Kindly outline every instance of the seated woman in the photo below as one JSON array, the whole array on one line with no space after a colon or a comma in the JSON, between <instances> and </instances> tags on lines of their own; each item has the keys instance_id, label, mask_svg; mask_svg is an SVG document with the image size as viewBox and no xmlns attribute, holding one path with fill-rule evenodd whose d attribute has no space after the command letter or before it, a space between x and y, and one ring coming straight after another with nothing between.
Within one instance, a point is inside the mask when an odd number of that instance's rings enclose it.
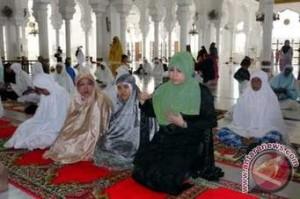
<instances>
[{"instance_id":1,"label":"seated woman","mask_svg":"<svg viewBox=\"0 0 300 199\"><path fill-rule=\"evenodd\" d=\"M102 137L107 130L111 111L111 102L103 93L98 90L96 83L92 75L88 73L82 73L77 76L76 83L76 90L67 115L66 120L61 131L61 132L53 145L44 155L45 158L50 158L57 162L64 164L68 164L92 159L97 140L102 138Z\"/></svg>"},{"instance_id":2,"label":"seated woman","mask_svg":"<svg viewBox=\"0 0 300 199\"><path fill-rule=\"evenodd\" d=\"M57 83L61 86L65 88L68 92L68 93L73 94L75 89L74 86L74 84L71 77L68 74L65 69L65 65L62 63L57 63L56 68L56 73L54 74L54 78Z\"/></svg>"},{"instance_id":3,"label":"seated woman","mask_svg":"<svg viewBox=\"0 0 300 199\"><path fill-rule=\"evenodd\" d=\"M55 140L63 125L66 116L69 103L69 96L67 92L55 82L51 76L46 74L37 74L33 81L33 84L37 93L41 95L41 97L39 105L34 116L21 124L16 130L13 136L3 145L7 148L14 148L19 149L19 148L32 150L38 148L42 149L50 146Z\"/></svg>"},{"instance_id":4,"label":"seated woman","mask_svg":"<svg viewBox=\"0 0 300 199\"><path fill-rule=\"evenodd\" d=\"M32 65L31 70L32 78L34 78L37 74L44 73L44 71L41 63L40 62L36 62L36 63Z\"/></svg>"},{"instance_id":5,"label":"seated woman","mask_svg":"<svg viewBox=\"0 0 300 199\"><path fill-rule=\"evenodd\" d=\"M140 114L138 96L138 88L135 83L135 80L133 76L129 74L123 74L116 80L116 84L109 89L113 90L109 92L110 97L113 103L113 112L110 120L109 127L104 139L100 139L97 145L94 155L94 159L96 164L109 167L115 169L124 169L128 168L132 166L132 162L135 154L138 149L140 137Z\"/></svg>"},{"instance_id":6,"label":"seated woman","mask_svg":"<svg viewBox=\"0 0 300 199\"><path fill-rule=\"evenodd\" d=\"M10 66L7 66L6 70L7 74L6 72L4 79L6 83L7 81L7 75L12 76L13 73L15 77L14 81L10 81L5 88L0 90L0 94L3 100L10 99L14 100L21 99L21 101L26 101L26 96L31 94L34 93L32 82L32 80L26 72L22 70L22 66L18 63L15 63ZM30 96L28 99L29 99L30 102Z\"/></svg>"},{"instance_id":7,"label":"seated woman","mask_svg":"<svg viewBox=\"0 0 300 199\"><path fill-rule=\"evenodd\" d=\"M101 86L105 87L106 86L110 84L114 79L114 77L109 67L104 63L102 58L97 58L96 70L94 74L96 78L96 81L101 84Z\"/></svg>"},{"instance_id":8,"label":"seated woman","mask_svg":"<svg viewBox=\"0 0 300 199\"><path fill-rule=\"evenodd\" d=\"M207 88L200 84L193 78L194 64L192 56L187 52L182 52L174 55L170 61L169 70L169 81L161 85L154 93L153 100L147 98L151 97L143 92L140 96L141 104L141 111L146 113L149 116L155 116L158 122L160 127L149 144L137 153L134 162L133 178L140 183L154 190L176 195L192 185L183 183L192 175L204 177L204 178L216 180L224 174L220 169L215 167L214 160L212 133L212 128L217 126L213 97Z\"/></svg>"},{"instance_id":9,"label":"seated woman","mask_svg":"<svg viewBox=\"0 0 300 199\"><path fill-rule=\"evenodd\" d=\"M251 83L246 89L243 95L239 99L237 103L233 108L233 120L229 126L220 130L217 135L220 141L229 146L240 148L246 152L246 150L250 151L253 147L263 142L278 142L287 141L287 138L285 134L285 126L282 115L277 98L270 86L268 82L268 78L266 73L262 71L257 71L252 74L250 82Z\"/></svg>"},{"instance_id":10,"label":"seated woman","mask_svg":"<svg viewBox=\"0 0 300 199\"><path fill-rule=\"evenodd\" d=\"M292 66L286 66L283 72L272 78L270 82L272 88L276 94L279 100L283 100L287 99L296 100L299 96L299 91L298 87L297 82L292 72L293 70Z\"/></svg>"}]
</instances>

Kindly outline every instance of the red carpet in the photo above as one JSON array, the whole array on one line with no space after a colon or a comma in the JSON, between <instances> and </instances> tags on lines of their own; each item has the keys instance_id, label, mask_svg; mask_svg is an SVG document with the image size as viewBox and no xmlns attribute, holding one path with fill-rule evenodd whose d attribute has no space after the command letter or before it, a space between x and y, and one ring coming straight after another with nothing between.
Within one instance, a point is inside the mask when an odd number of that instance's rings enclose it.
<instances>
[{"instance_id":1,"label":"red carpet","mask_svg":"<svg viewBox=\"0 0 300 199\"><path fill-rule=\"evenodd\" d=\"M52 181L53 184L58 184L79 183L89 183L96 180L109 175L111 173L107 168L99 167L95 166L92 162L88 161L83 161L74 164L66 165L57 170L56 175Z\"/></svg>"},{"instance_id":2,"label":"red carpet","mask_svg":"<svg viewBox=\"0 0 300 199\"><path fill-rule=\"evenodd\" d=\"M16 127L12 125L8 125L8 126L1 128L0 129L0 138L8 138L12 136L15 131L17 127Z\"/></svg>"},{"instance_id":3,"label":"red carpet","mask_svg":"<svg viewBox=\"0 0 300 199\"><path fill-rule=\"evenodd\" d=\"M0 127L6 125L10 124L10 121L6 120L0 119Z\"/></svg>"},{"instance_id":4,"label":"red carpet","mask_svg":"<svg viewBox=\"0 0 300 199\"><path fill-rule=\"evenodd\" d=\"M196 199L218 199L222 198L229 199L258 199L257 197L245 194L235 191L225 188L219 187L221 188L211 189L210 189L201 194L200 196L196 197Z\"/></svg>"},{"instance_id":5,"label":"red carpet","mask_svg":"<svg viewBox=\"0 0 300 199\"><path fill-rule=\"evenodd\" d=\"M167 198L167 194L163 193L155 192L141 185L136 182L131 178L125 178L127 179L121 181L110 187L105 190L104 193L109 199L122 199L120 198L129 199L165 199Z\"/></svg>"},{"instance_id":6,"label":"red carpet","mask_svg":"<svg viewBox=\"0 0 300 199\"><path fill-rule=\"evenodd\" d=\"M52 163L54 162L50 159L45 159L44 160L43 155L46 150L46 149L44 150L36 150L30 151L24 154L17 159L15 163L18 165L24 166L27 165L47 165Z\"/></svg>"}]
</instances>

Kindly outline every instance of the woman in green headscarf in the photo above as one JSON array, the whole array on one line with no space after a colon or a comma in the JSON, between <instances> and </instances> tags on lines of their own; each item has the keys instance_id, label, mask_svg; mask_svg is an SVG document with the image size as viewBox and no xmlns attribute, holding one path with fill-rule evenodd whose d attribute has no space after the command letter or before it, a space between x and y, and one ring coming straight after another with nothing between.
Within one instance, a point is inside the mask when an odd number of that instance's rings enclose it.
<instances>
[{"instance_id":1,"label":"woman in green headscarf","mask_svg":"<svg viewBox=\"0 0 300 199\"><path fill-rule=\"evenodd\" d=\"M170 194L176 195L192 185L183 182L189 177L202 177L211 180L218 180L223 174L222 170L214 166L213 142L212 137L212 128L217 125L213 98L209 90L204 86L200 84L193 78L194 68L194 64L192 56L186 52L181 52L174 55L171 60L169 66L169 81L162 85L155 91L152 99L145 93L140 94L141 111L150 117L156 117L160 127L149 144L142 147L136 155L134 162L133 178L140 183L157 191L166 192Z\"/></svg>"}]
</instances>

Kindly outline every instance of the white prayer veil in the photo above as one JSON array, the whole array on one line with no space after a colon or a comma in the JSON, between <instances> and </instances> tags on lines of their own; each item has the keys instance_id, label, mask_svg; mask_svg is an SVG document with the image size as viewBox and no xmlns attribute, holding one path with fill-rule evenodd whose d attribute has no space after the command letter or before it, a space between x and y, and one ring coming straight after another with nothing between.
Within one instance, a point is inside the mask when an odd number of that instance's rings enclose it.
<instances>
[{"instance_id":1,"label":"white prayer veil","mask_svg":"<svg viewBox=\"0 0 300 199\"><path fill-rule=\"evenodd\" d=\"M13 63L11 66L11 68L14 72L16 76L15 75L16 83L17 84L11 84L11 86L14 91L18 96L22 96L24 91L25 91L29 88L27 87L32 87L32 83L31 79L28 74L24 71L23 72L21 64L17 63Z\"/></svg>"},{"instance_id":2,"label":"white prayer veil","mask_svg":"<svg viewBox=\"0 0 300 199\"><path fill-rule=\"evenodd\" d=\"M260 70L254 72L251 76L251 80L256 77L260 79L262 83L261 88L257 91L252 89L251 82L245 90L243 94L239 99L237 103L233 108L233 121L228 127L236 133L244 137L263 137L267 133L273 130L275 130L281 133L285 141L287 141L286 130L285 124L282 115L280 108L279 103L275 94L271 88L268 82L268 77L266 73Z\"/></svg>"}]
</instances>

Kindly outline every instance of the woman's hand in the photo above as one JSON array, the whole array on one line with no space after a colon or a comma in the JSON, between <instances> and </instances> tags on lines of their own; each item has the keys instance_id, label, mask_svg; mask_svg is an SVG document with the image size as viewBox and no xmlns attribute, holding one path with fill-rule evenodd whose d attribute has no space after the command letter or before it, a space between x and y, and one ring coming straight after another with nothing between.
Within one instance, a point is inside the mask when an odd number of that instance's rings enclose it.
<instances>
[{"instance_id":1,"label":"woman's hand","mask_svg":"<svg viewBox=\"0 0 300 199\"><path fill-rule=\"evenodd\" d=\"M175 125L183 128L187 128L187 124L184 120L181 114L175 114L170 112L170 113L167 114L167 119L170 123L175 124Z\"/></svg>"},{"instance_id":2,"label":"woman's hand","mask_svg":"<svg viewBox=\"0 0 300 199\"><path fill-rule=\"evenodd\" d=\"M140 92L138 96L139 98L140 103L143 104L144 104L145 101L153 97L152 96L152 95L149 94L145 92Z\"/></svg>"}]
</instances>

